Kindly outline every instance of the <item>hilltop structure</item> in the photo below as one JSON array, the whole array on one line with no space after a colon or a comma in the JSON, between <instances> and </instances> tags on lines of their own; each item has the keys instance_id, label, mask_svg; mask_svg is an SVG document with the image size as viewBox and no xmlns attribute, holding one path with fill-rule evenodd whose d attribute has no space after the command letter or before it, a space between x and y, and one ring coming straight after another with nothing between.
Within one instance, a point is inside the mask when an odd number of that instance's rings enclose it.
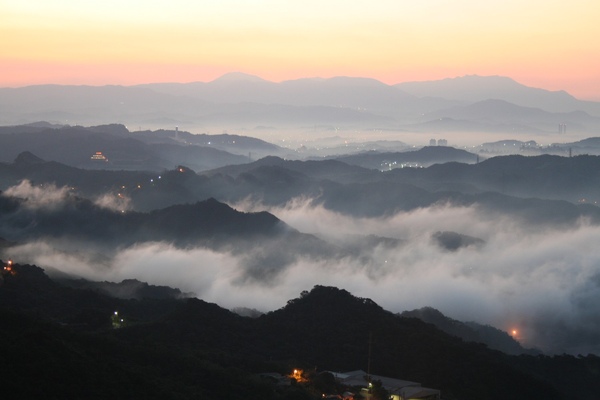
<instances>
[{"instance_id":1,"label":"hilltop structure","mask_svg":"<svg viewBox=\"0 0 600 400\"><path fill-rule=\"evenodd\" d=\"M368 399L370 397L374 382L380 382L382 387L389 393L390 399L395 400L423 399L432 400L437 400L441 399L441 394L440 390L423 387L420 383L393 378L370 374L361 370L357 370L341 373L331 372L334 376L341 384L349 386L366 386L361 389L361 396Z\"/></svg>"}]
</instances>

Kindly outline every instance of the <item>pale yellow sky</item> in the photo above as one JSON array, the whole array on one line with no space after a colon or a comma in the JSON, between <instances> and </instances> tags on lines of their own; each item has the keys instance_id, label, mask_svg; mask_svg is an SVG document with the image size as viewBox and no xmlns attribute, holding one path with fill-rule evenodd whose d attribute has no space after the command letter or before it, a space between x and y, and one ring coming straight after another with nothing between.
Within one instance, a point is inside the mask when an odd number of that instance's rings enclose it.
<instances>
[{"instance_id":1,"label":"pale yellow sky","mask_svg":"<svg viewBox=\"0 0 600 400\"><path fill-rule=\"evenodd\" d=\"M47 83L78 84L132 84L154 82L209 81L227 72L241 71L276 81L306 77L357 76L371 77L387 83L439 79L469 74L509 76L524 84L554 90L563 89L578 97L600 99L600 2L596 0L506 0L502 1L442 0L315 1L235 0L211 1L93 0L0 0L0 87Z\"/></svg>"}]
</instances>

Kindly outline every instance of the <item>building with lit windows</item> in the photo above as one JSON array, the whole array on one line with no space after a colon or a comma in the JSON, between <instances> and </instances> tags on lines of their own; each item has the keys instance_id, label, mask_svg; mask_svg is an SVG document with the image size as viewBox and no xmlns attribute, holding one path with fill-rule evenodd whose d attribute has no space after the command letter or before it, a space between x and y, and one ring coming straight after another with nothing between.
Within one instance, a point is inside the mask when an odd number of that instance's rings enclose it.
<instances>
[{"instance_id":1,"label":"building with lit windows","mask_svg":"<svg viewBox=\"0 0 600 400\"><path fill-rule=\"evenodd\" d=\"M101 151L98 151L89 158L93 161L97 161L108 162L108 160L106 156L105 157Z\"/></svg>"}]
</instances>

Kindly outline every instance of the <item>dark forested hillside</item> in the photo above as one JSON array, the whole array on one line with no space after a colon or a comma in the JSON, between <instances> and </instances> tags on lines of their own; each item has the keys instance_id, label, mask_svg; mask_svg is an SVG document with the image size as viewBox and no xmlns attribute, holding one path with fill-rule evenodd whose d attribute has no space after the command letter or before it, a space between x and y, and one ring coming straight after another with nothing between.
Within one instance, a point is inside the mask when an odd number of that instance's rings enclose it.
<instances>
[{"instance_id":1,"label":"dark forested hillside","mask_svg":"<svg viewBox=\"0 0 600 400\"><path fill-rule=\"evenodd\" d=\"M225 167L199 174L183 166L157 174L132 171L94 171L77 169L53 162L45 162L38 157L21 155L13 164L0 164L0 182L6 187L18 184L23 178L39 183L53 183L69 187L86 197L98 197L106 194L127 197L134 209L142 211L164 208L176 204L197 202L211 197L223 202L237 202L249 199L267 205L282 206L295 198L306 198L331 210L350 215L376 217L444 203L467 206L477 204L492 215L510 215L536 223L571 223L583 216L597 222L600 217L597 207L588 207L600 201L600 185L598 173L600 169L600 156L579 156L570 158L554 156L540 156L534 157L512 156L496 157L474 165L455 163L438 164L427 168L410 168L396 169L384 173L331 160L315 161L292 161L274 157L268 157L251 163Z\"/></svg>"},{"instance_id":2,"label":"dark forested hillside","mask_svg":"<svg viewBox=\"0 0 600 400\"><path fill-rule=\"evenodd\" d=\"M132 212L125 212L102 207L86 199L65 194L48 207L29 198L24 199L7 196L0 196L0 233L5 240L21 242L43 239L57 239L62 238L92 245L126 246L153 241L165 241L182 247L194 245L203 245L211 247L218 247L255 241L260 238L266 241L270 239L284 240L293 238L297 243L307 239L317 245L318 239L297 232L272 215L266 212L246 213L240 212L212 198L192 204L175 205L148 213Z\"/></svg>"},{"instance_id":3,"label":"dark forested hillside","mask_svg":"<svg viewBox=\"0 0 600 400\"><path fill-rule=\"evenodd\" d=\"M399 168L405 165L407 167L427 167L434 164L442 164L450 162L458 162L470 164L474 163L478 160L478 155L463 150L445 146L427 146L415 151L397 152L368 152L345 156L337 157L337 160L353 165L357 165L366 168L382 170L386 170L394 168Z\"/></svg>"},{"instance_id":4,"label":"dark forested hillside","mask_svg":"<svg viewBox=\"0 0 600 400\"><path fill-rule=\"evenodd\" d=\"M440 389L445 399L481 398L492 399L568 398L574 389L569 382L577 385L578 398L593 399L599 388L594 377L600 366L598 357L508 356L479 344L465 342L417 319L401 317L386 311L369 299L358 298L341 289L318 286L289 301L283 308L254 319L238 316L215 305L196 299L157 298L119 299L108 296L92 284L82 287L50 280L38 267L14 264L11 272L4 270L0 287L0 346L3 356L1 367L6 389L19 398L35 396L49 397L174 398L180 399L195 398L316 398L320 395L310 383L280 387L257 378L260 372L290 372L294 367L310 371L338 371L370 368L371 373L415 381Z\"/></svg>"}]
</instances>

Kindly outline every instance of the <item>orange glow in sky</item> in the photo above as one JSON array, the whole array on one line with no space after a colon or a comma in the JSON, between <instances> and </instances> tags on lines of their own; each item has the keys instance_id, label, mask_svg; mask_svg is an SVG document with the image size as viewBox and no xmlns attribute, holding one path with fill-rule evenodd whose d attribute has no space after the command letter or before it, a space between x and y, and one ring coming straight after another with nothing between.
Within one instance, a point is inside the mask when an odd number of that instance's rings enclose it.
<instances>
[{"instance_id":1,"label":"orange glow in sky","mask_svg":"<svg viewBox=\"0 0 600 400\"><path fill-rule=\"evenodd\" d=\"M0 0L0 88L46 83L98 85L173 82L210 81L227 72L240 71L276 81L306 77L359 76L375 78L389 84L417 80L432 80L471 74L508 76L526 85L553 90L563 89L580 98L600 99L600 3L596 0L515 0L493 1L469 0L425 0L417 2L390 0L367 1L339 0L318 1L242 0L205 1L107 0L100 2L73 0Z\"/></svg>"}]
</instances>

